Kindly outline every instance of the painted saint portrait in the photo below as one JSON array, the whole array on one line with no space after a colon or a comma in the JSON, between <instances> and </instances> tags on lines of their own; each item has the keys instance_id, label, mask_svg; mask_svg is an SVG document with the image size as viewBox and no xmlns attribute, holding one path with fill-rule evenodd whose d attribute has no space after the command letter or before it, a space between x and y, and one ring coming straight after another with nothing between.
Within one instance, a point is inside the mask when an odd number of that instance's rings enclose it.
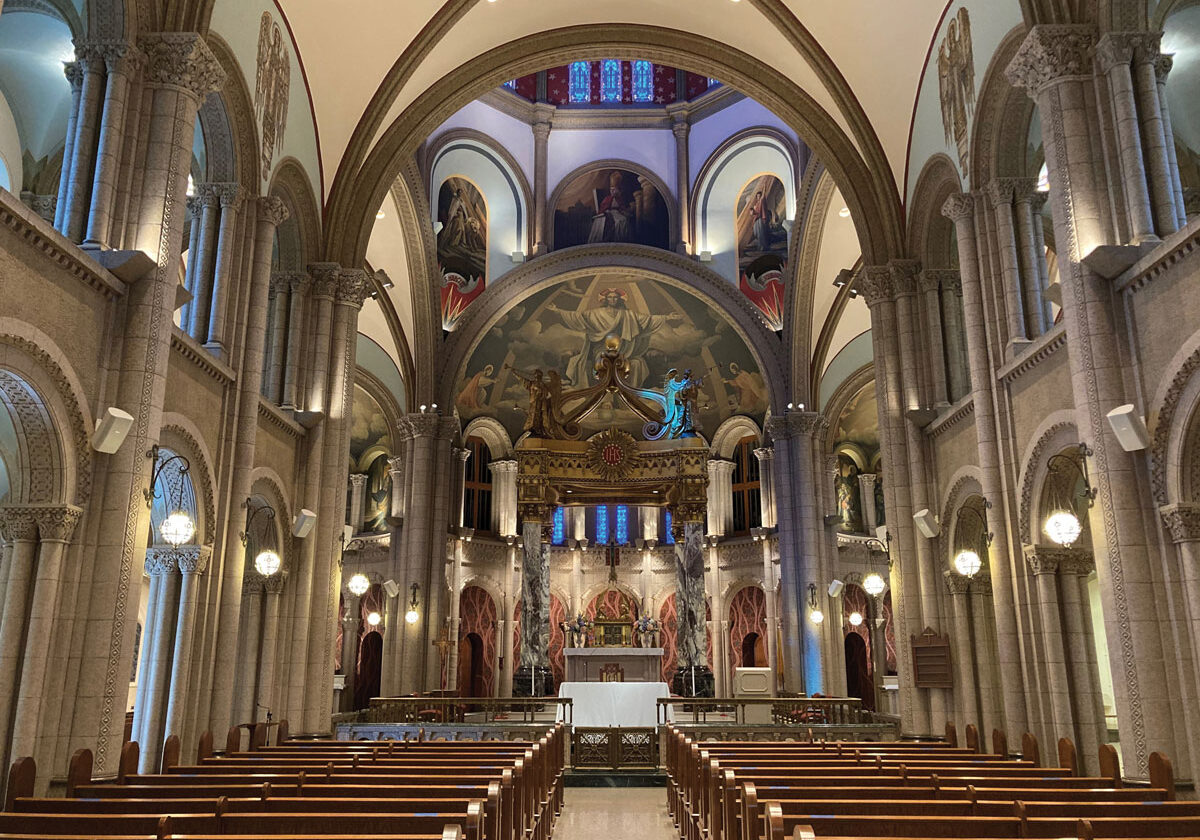
<instances>
[{"instance_id":1,"label":"painted saint portrait","mask_svg":"<svg viewBox=\"0 0 1200 840\"><path fill-rule=\"evenodd\" d=\"M761 310L771 328L777 331L782 329L785 293L784 284L788 253L788 234L783 222L786 217L786 191L782 182L774 175L764 174L751 180L742 191L736 206L736 230L738 254L739 285L744 294Z\"/></svg>"},{"instance_id":2,"label":"painted saint portrait","mask_svg":"<svg viewBox=\"0 0 1200 840\"><path fill-rule=\"evenodd\" d=\"M554 249L594 243L634 243L669 249L670 243L669 216L664 198L650 181L629 170L610 168L599 168L579 176L564 189L557 200L554 216Z\"/></svg>"},{"instance_id":3,"label":"painted saint portrait","mask_svg":"<svg viewBox=\"0 0 1200 840\"><path fill-rule=\"evenodd\" d=\"M387 530L386 518L390 512L390 497L391 481L388 473L389 459L392 455L392 443L388 426L383 410L376 399L361 386L355 385L353 398L350 455L350 472L367 475L365 498L363 500L363 521L357 525L363 531L369 533L379 533Z\"/></svg>"},{"instance_id":4,"label":"painted saint portrait","mask_svg":"<svg viewBox=\"0 0 1200 840\"><path fill-rule=\"evenodd\" d=\"M274 20L270 12L264 11L260 20L254 101L256 118L261 128L262 145L261 150L262 176L265 180L269 176L274 155L283 150L289 99L291 66L289 53L280 24Z\"/></svg>"},{"instance_id":5,"label":"painted saint portrait","mask_svg":"<svg viewBox=\"0 0 1200 840\"><path fill-rule=\"evenodd\" d=\"M837 457L837 470L835 485L839 518L838 530L847 533L861 533L865 532L862 511L862 498L858 477L861 471L849 454L839 453Z\"/></svg>"},{"instance_id":6,"label":"painted saint portrait","mask_svg":"<svg viewBox=\"0 0 1200 840\"><path fill-rule=\"evenodd\" d=\"M687 292L647 278L633 277L618 271L580 276L541 290L512 307L474 348L460 377L455 405L464 421L487 415L503 423L515 442L525 431L530 400L527 379L539 369L565 391L589 386L594 380L593 369L609 335L618 336L620 352L629 362L629 383L637 387L662 389L670 371L690 370L703 378L696 403L701 431L711 433L732 414L746 414L761 423L768 403L766 385L758 364L745 343L724 316ZM585 436L615 425L640 437L644 422L616 399L604 401L582 424Z\"/></svg>"},{"instance_id":7,"label":"painted saint portrait","mask_svg":"<svg viewBox=\"0 0 1200 840\"><path fill-rule=\"evenodd\" d=\"M832 430L836 441L837 471L834 479L839 518L837 529L845 533L866 533L883 523L875 495L882 499L882 477L879 470L880 456L880 442L878 422L878 407L874 382L869 382L854 394L843 407ZM864 490L859 475L875 475L873 489Z\"/></svg>"},{"instance_id":8,"label":"painted saint portrait","mask_svg":"<svg viewBox=\"0 0 1200 840\"><path fill-rule=\"evenodd\" d=\"M437 219L441 226L437 236L437 254L441 275L441 306L443 330L451 331L470 303L484 291L486 284L487 260L487 209L482 194L469 180L459 177L449 177L443 182L439 191Z\"/></svg>"}]
</instances>

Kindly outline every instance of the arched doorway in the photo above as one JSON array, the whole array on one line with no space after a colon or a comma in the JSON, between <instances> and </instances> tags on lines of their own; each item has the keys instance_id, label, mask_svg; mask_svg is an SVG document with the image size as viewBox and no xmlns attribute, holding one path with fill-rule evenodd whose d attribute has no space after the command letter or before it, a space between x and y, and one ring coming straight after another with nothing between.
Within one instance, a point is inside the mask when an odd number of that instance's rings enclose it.
<instances>
[{"instance_id":1,"label":"arched doorway","mask_svg":"<svg viewBox=\"0 0 1200 840\"><path fill-rule=\"evenodd\" d=\"M767 665L767 660L765 646L765 640L758 632L750 632L743 637L741 648L742 652L741 662L743 667L763 667Z\"/></svg>"},{"instance_id":2,"label":"arched doorway","mask_svg":"<svg viewBox=\"0 0 1200 840\"><path fill-rule=\"evenodd\" d=\"M373 631L367 633L361 641L355 687L355 709L365 709L369 704L370 698L378 696L380 692L383 639L380 633Z\"/></svg>"},{"instance_id":3,"label":"arched doorway","mask_svg":"<svg viewBox=\"0 0 1200 840\"><path fill-rule=\"evenodd\" d=\"M848 696L861 698L864 708L873 708L873 687L868 670L868 654L866 644L862 636L856 633L847 633L844 640L845 661Z\"/></svg>"},{"instance_id":4,"label":"arched doorway","mask_svg":"<svg viewBox=\"0 0 1200 840\"><path fill-rule=\"evenodd\" d=\"M484 697L488 695L485 678L484 641L478 633L470 632L459 641L458 682L459 695L463 697Z\"/></svg>"}]
</instances>

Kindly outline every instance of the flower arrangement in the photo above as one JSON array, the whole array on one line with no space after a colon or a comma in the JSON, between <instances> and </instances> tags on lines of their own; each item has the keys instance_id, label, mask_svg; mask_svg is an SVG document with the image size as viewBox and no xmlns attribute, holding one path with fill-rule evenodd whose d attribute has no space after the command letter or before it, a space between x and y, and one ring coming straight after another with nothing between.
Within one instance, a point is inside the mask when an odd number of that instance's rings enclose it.
<instances>
[{"instance_id":1,"label":"flower arrangement","mask_svg":"<svg viewBox=\"0 0 1200 840\"><path fill-rule=\"evenodd\" d=\"M633 626L636 632L641 633L651 633L660 631L660 624L658 620L648 616L642 616L633 621Z\"/></svg>"},{"instance_id":2,"label":"flower arrangement","mask_svg":"<svg viewBox=\"0 0 1200 840\"><path fill-rule=\"evenodd\" d=\"M573 619L562 622L561 627L573 645L586 646L594 627L594 621L581 613Z\"/></svg>"}]
</instances>

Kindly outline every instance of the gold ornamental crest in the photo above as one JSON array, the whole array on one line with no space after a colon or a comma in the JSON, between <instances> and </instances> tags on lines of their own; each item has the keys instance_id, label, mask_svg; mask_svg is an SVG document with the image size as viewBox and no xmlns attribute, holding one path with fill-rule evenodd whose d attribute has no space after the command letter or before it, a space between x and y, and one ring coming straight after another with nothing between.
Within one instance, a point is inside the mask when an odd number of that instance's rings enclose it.
<instances>
[{"instance_id":1,"label":"gold ornamental crest","mask_svg":"<svg viewBox=\"0 0 1200 840\"><path fill-rule=\"evenodd\" d=\"M586 457L588 467L599 475L604 481L615 481L625 477L632 471L636 454L636 444L634 438L628 433L615 428L611 428L589 439Z\"/></svg>"}]
</instances>

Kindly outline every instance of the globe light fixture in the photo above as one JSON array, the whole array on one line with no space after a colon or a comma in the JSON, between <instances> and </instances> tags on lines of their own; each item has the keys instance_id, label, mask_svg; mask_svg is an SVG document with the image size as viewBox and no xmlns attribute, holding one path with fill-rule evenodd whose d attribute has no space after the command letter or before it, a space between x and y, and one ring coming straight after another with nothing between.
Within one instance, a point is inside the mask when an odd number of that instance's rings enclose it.
<instances>
[{"instance_id":1,"label":"globe light fixture","mask_svg":"<svg viewBox=\"0 0 1200 840\"><path fill-rule=\"evenodd\" d=\"M954 560L954 565L958 573L968 578L973 578L980 570L982 566L982 561L978 553L969 549L964 549L957 554Z\"/></svg>"},{"instance_id":2,"label":"globe light fixture","mask_svg":"<svg viewBox=\"0 0 1200 840\"><path fill-rule=\"evenodd\" d=\"M355 597L360 597L365 594L370 587L370 581L367 576L361 573L355 573L349 580L347 584L347 588Z\"/></svg>"},{"instance_id":3,"label":"globe light fixture","mask_svg":"<svg viewBox=\"0 0 1200 840\"><path fill-rule=\"evenodd\" d=\"M872 572L863 579L862 586L864 590L869 595L874 598L880 597L886 588L886 583L880 574Z\"/></svg>"},{"instance_id":4,"label":"globe light fixture","mask_svg":"<svg viewBox=\"0 0 1200 840\"><path fill-rule=\"evenodd\" d=\"M265 577L270 577L277 573L281 567L281 558L274 550L264 550L259 552L254 561L256 570Z\"/></svg>"},{"instance_id":5,"label":"globe light fixture","mask_svg":"<svg viewBox=\"0 0 1200 840\"><path fill-rule=\"evenodd\" d=\"M864 620L862 614L856 611L850 614L848 618L849 623L854 627L858 627L862 625Z\"/></svg>"},{"instance_id":6,"label":"globe light fixture","mask_svg":"<svg viewBox=\"0 0 1200 840\"><path fill-rule=\"evenodd\" d=\"M164 542L176 548L190 541L195 533L195 525L191 517L184 510L175 510L162 521L159 530Z\"/></svg>"},{"instance_id":7,"label":"globe light fixture","mask_svg":"<svg viewBox=\"0 0 1200 840\"><path fill-rule=\"evenodd\" d=\"M1078 539L1082 532L1082 526L1080 520L1074 513L1064 510L1059 510L1050 514L1045 521L1043 528L1044 533L1056 544L1069 548Z\"/></svg>"},{"instance_id":8,"label":"globe light fixture","mask_svg":"<svg viewBox=\"0 0 1200 840\"><path fill-rule=\"evenodd\" d=\"M408 624L412 625L417 623L419 619L418 605L419 606L418 598L419 584L413 583L411 588L412 592L411 599L405 614L405 620Z\"/></svg>"},{"instance_id":9,"label":"globe light fixture","mask_svg":"<svg viewBox=\"0 0 1200 840\"><path fill-rule=\"evenodd\" d=\"M823 612L819 609L813 609L810 613L810 620L816 625L821 625L824 620Z\"/></svg>"},{"instance_id":10,"label":"globe light fixture","mask_svg":"<svg viewBox=\"0 0 1200 840\"><path fill-rule=\"evenodd\" d=\"M378 611L371 611L366 618L367 624L372 627L378 627L383 619Z\"/></svg>"}]
</instances>

